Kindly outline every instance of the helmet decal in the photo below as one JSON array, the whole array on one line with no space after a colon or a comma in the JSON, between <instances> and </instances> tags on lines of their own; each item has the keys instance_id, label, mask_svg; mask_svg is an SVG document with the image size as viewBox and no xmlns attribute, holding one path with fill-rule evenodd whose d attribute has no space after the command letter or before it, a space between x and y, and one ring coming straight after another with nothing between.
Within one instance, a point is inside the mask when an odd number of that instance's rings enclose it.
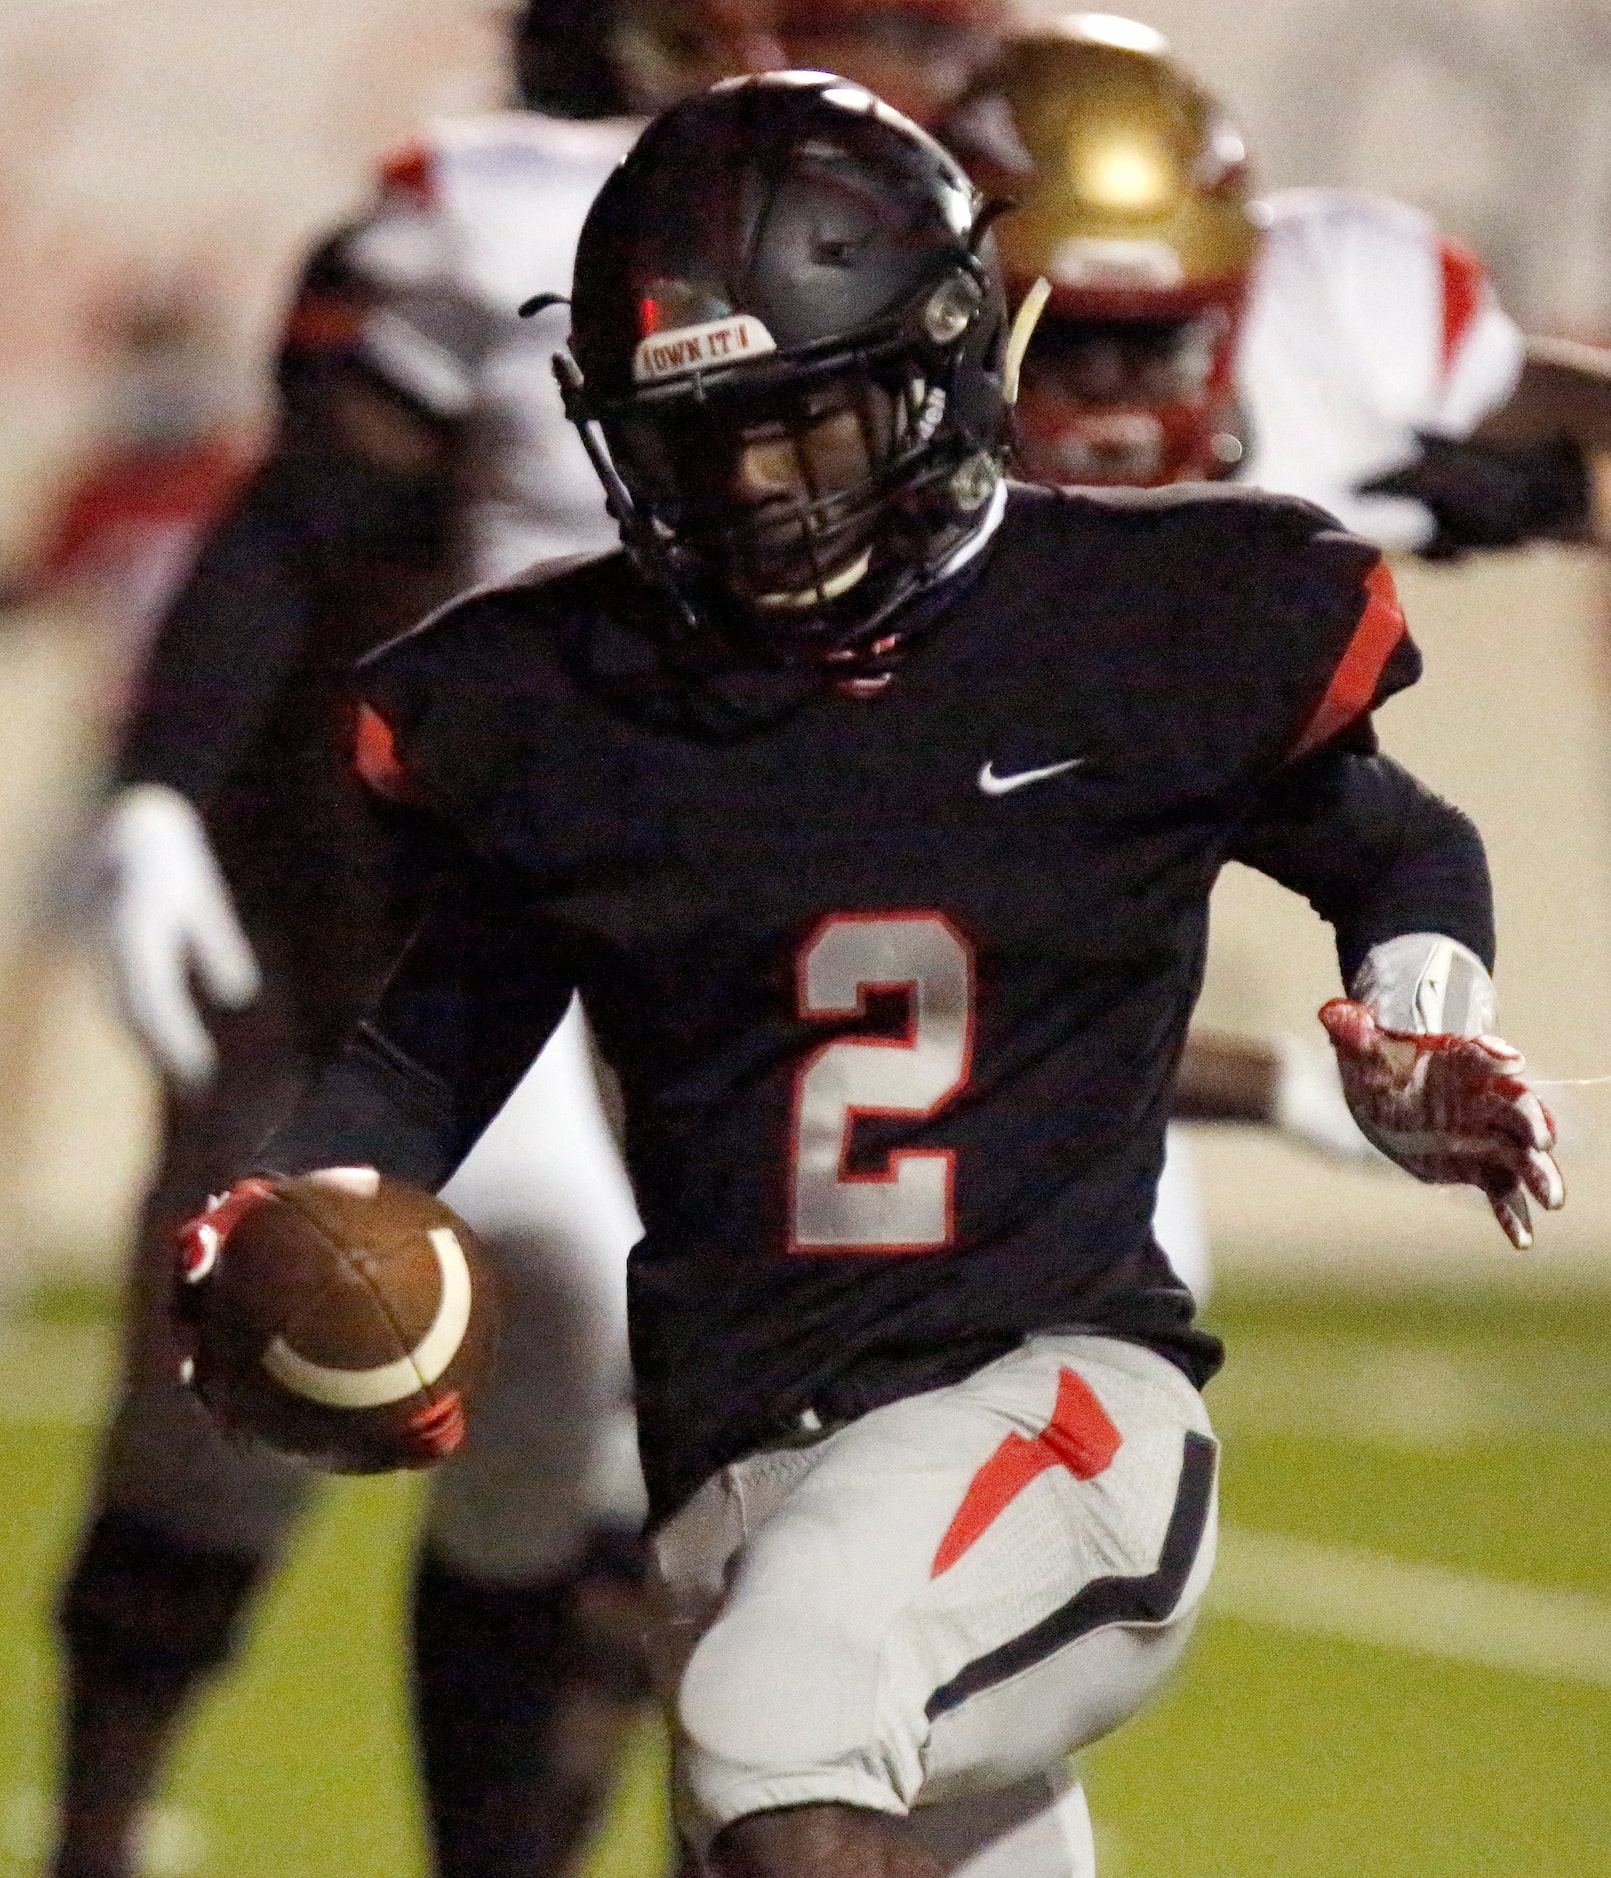
<instances>
[{"instance_id":1,"label":"helmet decal","mask_svg":"<svg viewBox=\"0 0 1611 1878\"><path fill-rule=\"evenodd\" d=\"M640 340L633 354L632 376L635 383L651 383L711 367L736 363L746 356L756 357L777 351L776 341L762 321L750 314L740 313L691 326L658 331Z\"/></svg>"}]
</instances>

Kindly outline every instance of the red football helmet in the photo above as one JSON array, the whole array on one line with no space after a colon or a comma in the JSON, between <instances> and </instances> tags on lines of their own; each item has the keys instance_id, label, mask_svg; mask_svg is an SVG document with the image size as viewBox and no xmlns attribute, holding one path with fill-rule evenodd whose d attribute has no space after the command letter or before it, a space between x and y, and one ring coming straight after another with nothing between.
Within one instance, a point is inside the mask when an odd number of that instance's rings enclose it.
<instances>
[{"instance_id":1,"label":"red football helmet","mask_svg":"<svg viewBox=\"0 0 1611 1878\"><path fill-rule=\"evenodd\" d=\"M1241 138L1214 101L1171 56L1165 39L1147 27L1108 15L1076 15L1016 42L959 107L947 134L983 188L1015 204L995 228L1014 304L1044 277L1050 297L1022 364L1017 412L1017 455L1027 475L1046 482L1151 485L1226 474L1244 454L1233 382L1239 332L1262 227Z\"/></svg>"}]
</instances>

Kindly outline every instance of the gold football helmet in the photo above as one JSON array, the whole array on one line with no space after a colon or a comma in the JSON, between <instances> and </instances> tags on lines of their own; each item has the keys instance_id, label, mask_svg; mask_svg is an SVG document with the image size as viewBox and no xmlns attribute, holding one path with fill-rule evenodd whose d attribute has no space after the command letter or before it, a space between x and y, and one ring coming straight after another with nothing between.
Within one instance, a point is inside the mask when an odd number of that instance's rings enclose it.
<instances>
[{"instance_id":1,"label":"gold football helmet","mask_svg":"<svg viewBox=\"0 0 1611 1878\"><path fill-rule=\"evenodd\" d=\"M995 226L1011 297L1019 301L1040 276L1051 286L1048 304L1023 363L1018 406L1019 456L1029 474L1051 482L1154 484L1227 473L1241 457L1233 378L1239 327L1260 242L1261 217L1251 194L1244 141L1214 100L1173 57L1163 36L1136 22L1107 15L1075 14L1018 41L968 95L946 133L982 187L1015 205Z\"/></svg>"}]
</instances>

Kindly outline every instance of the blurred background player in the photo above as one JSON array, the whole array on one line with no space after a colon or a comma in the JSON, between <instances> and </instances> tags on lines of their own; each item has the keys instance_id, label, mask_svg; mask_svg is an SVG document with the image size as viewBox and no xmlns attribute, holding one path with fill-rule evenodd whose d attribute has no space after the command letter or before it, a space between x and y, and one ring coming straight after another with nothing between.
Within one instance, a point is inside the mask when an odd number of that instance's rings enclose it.
<instances>
[{"instance_id":1,"label":"blurred background player","mask_svg":"<svg viewBox=\"0 0 1611 1878\"><path fill-rule=\"evenodd\" d=\"M1410 206L1356 192L1299 188L1255 199L1246 144L1230 118L1149 26L1116 15L1073 13L1017 37L953 115L946 134L986 189L1014 205L997 226L1010 297L1016 306L1043 277L1050 291L1024 362L1015 420L1019 473L1052 483L1144 486L1226 477L1310 499L1381 545L1441 557L1543 537L1584 540L1611 517L1611 481L1598 450L1611 447L1611 354L1551 341L1529 346L1502 308L1478 259ZM1184 1120L1265 1124L1343 1161L1375 1159L1346 1111L1329 1049L1303 1040L1193 1032L1183 1062L1175 1113ZM1173 1130L1157 1228L1177 1269L1201 1299L1209 1290L1209 1248L1185 1142Z\"/></svg>"},{"instance_id":2,"label":"blurred background player","mask_svg":"<svg viewBox=\"0 0 1611 1878\"><path fill-rule=\"evenodd\" d=\"M29 563L0 592L0 603L9 608L32 604L64 588L88 589L115 637L114 674L135 670L178 584L188 571L205 531L252 466L251 435L228 393L221 347L209 316L209 294L198 280L134 280L114 296L98 323L98 338L113 361L113 395L102 422L103 440L62 495Z\"/></svg>"},{"instance_id":3,"label":"blurred background player","mask_svg":"<svg viewBox=\"0 0 1611 1878\"><path fill-rule=\"evenodd\" d=\"M1044 276L1051 292L1025 363L1018 414L1018 458L1026 473L1052 482L1149 485L1224 476L1312 499L1382 545L1437 557L1542 538L1592 538L1611 427L1611 359L1591 348L1525 340L1501 307L1479 260L1412 207L1361 192L1295 188L1256 201L1242 134L1151 28L1113 15L1071 14L1016 42L955 114L949 133L982 180L1016 205L1000 226L1005 261L1017 297Z\"/></svg>"},{"instance_id":4,"label":"blurred background player","mask_svg":"<svg viewBox=\"0 0 1611 1878\"><path fill-rule=\"evenodd\" d=\"M69 1673L59 1878L119 1878L130 1869L134 1829L197 1684L230 1656L237 1627L304 1497L304 1478L270 1456L227 1449L176 1382L162 1279L168 1235L249 1152L319 1054L348 1028L419 915L430 871L397 864L405 809L373 806L334 757L344 668L461 586L506 577L531 561L610 547L616 534L553 384L548 362L563 322L513 317L534 283L567 284L582 213L638 131L636 113L732 71L821 64L872 80L930 122L950 106L995 47L1008 10L995 0L677 5L648 0L618 7L531 4L514 24L519 110L438 126L387 164L376 209L319 246L294 297L279 363L280 427L269 455L211 537L161 630L125 733L94 855L124 1008L172 1085L164 1162L148 1204L133 1297L124 1395L106 1447L96 1507L60 1609ZM590 1819L637 1676L622 1599L637 1486L619 1407L625 1384L622 1266L637 1220L600 1108L581 1015L575 1008L448 1195L498 1248L514 1295L498 1390L479 1415L470 1448L436 1479L413 1598L415 1712L438 1868L447 1874L538 1873L563 1866ZM237 1014L204 1022L208 1000Z\"/></svg>"},{"instance_id":5,"label":"blurred background player","mask_svg":"<svg viewBox=\"0 0 1611 1878\"><path fill-rule=\"evenodd\" d=\"M609 539L595 501L578 501L524 406L547 369L541 347L500 345L496 268L475 237L530 190L522 231L541 257L565 264L565 240L633 128L513 118L460 127L391 167L377 212L324 244L310 262L288 322L280 364L281 424L269 456L212 536L161 630L121 743L115 792L95 843L121 991L135 1025L173 1081L163 1164L149 1201L130 1311L125 1393L105 1449L98 1504L60 1609L69 1673L59 1873L128 1871L136 1822L197 1680L230 1652L235 1624L303 1500L305 1481L268 1455L227 1449L176 1386L155 1249L296 1088L304 1057L347 1024L416 915L424 882L391 869L388 827L333 756L339 677L347 662L478 573ZM577 1605L612 1562L590 1539L605 1515L592 1490L610 1398L620 1391L619 1261L636 1228L597 1113L575 1101L555 1115L539 1151L597 1166L588 1209L510 1226L484 1196L512 1289L512 1358L470 1458L438 1484L416 1580L416 1682L432 1827L444 1872L557 1868L584 1826L603 1767L567 1757L557 1736L568 1712L625 1690L602 1642L579 1643ZM191 987L244 1012L208 1036ZM585 1091L582 1042L573 1019L571 1085ZM522 1337L536 1331L541 1362L520 1361Z\"/></svg>"}]
</instances>

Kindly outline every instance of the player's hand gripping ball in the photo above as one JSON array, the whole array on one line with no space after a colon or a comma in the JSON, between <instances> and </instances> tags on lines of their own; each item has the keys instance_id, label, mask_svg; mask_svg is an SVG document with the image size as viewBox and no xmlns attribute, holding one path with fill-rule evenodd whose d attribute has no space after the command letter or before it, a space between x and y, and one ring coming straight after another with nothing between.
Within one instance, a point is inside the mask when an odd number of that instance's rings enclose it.
<instances>
[{"instance_id":1,"label":"player's hand gripping ball","mask_svg":"<svg viewBox=\"0 0 1611 1878\"><path fill-rule=\"evenodd\" d=\"M1527 1195L1549 1211L1564 1205L1564 1183L1553 1156L1555 1129L1546 1107L1522 1079L1523 1056L1501 1038L1399 1032L1382 1028L1369 1004L1336 998L1319 1011L1335 1049L1347 1102L1363 1134L1384 1154L1423 1182L1476 1185L1486 1193L1499 1225L1519 1250L1533 1243Z\"/></svg>"},{"instance_id":2,"label":"player's hand gripping ball","mask_svg":"<svg viewBox=\"0 0 1611 1878\"><path fill-rule=\"evenodd\" d=\"M489 1373L497 1334L494 1289L469 1227L432 1195L405 1183L382 1179L373 1168L340 1168L292 1179L244 1179L180 1229L176 1313L187 1355L180 1372L227 1431L257 1439L329 1472L360 1473L429 1466L457 1450L466 1435L465 1403Z\"/></svg>"}]
</instances>

